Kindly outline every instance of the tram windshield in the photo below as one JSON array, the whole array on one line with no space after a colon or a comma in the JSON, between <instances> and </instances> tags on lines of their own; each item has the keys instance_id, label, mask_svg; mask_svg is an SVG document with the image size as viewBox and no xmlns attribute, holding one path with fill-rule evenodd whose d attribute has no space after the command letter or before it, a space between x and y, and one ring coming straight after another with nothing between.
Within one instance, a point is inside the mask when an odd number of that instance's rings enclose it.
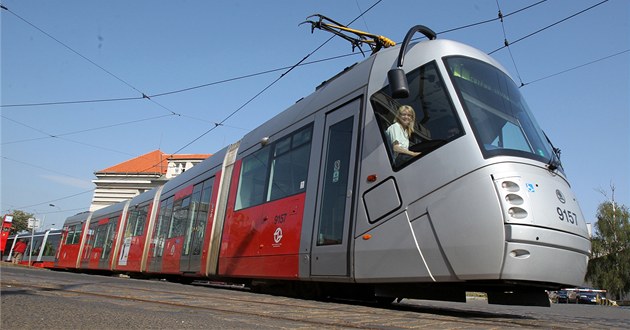
<instances>
[{"instance_id":1,"label":"tram windshield","mask_svg":"<svg viewBox=\"0 0 630 330\"><path fill-rule=\"evenodd\" d=\"M560 166L558 159L551 144L537 124L515 83L504 73L491 65L474 59L457 56L444 59L449 73L481 149L485 158L506 155L524 157L539 160L552 165L556 168Z\"/></svg>"}]
</instances>

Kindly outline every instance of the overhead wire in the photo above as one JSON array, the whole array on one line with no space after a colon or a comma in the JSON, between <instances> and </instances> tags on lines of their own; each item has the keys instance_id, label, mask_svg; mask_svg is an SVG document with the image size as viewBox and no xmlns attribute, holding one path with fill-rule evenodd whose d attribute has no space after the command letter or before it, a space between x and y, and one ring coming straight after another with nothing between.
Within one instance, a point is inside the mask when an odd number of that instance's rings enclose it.
<instances>
[{"instance_id":1,"label":"overhead wire","mask_svg":"<svg viewBox=\"0 0 630 330\"><path fill-rule=\"evenodd\" d=\"M108 148L94 145L66 138L43 131L26 124L20 122L2 115L2 118L14 122L18 124L34 130L51 138L55 138L69 142L78 144L104 150L127 155L134 156L133 154L128 153L115 149Z\"/></svg>"},{"instance_id":2,"label":"overhead wire","mask_svg":"<svg viewBox=\"0 0 630 330\"><path fill-rule=\"evenodd\" d=\"M35 168L41 169L50 172L62 175L69 177L72 177L80 180L84 180L84 179L70 175L70 174L58 171L38 165L18 160L13 159L2 155L0 157L6 160L11 161L17 163Z\"/></svg>"},{"instance_id":3,"label":"overhead wire","mask_svg":"<svg viewBox=\"0 0 630 330\"><path fill-rule=\"evenodd\" d=\"M173 114L167 114L163 115L146 118L123 122L102 126L85 129L69 132L56 134L52 134L41 130L11 118L9 118L4 115L0 115L0 117L41 133L48 136L42 137L29 139L10 141L3 141L0 145L12 144L26 142L51 138L57 138L63 136L72 135L81 133L90 132L103 129L126 125L158 119L173 116Z\"/></svg>"},{"instance_id":4,"label":"overhead wire","mask_svg":"<svg viewBox=\"0 0 630 330\"><path fill-rule=\"evenodd\" d=\"M0 105L0 107L8 108L11 107L37 106L60 105L70 104L91 103L104 102L121 101L140 100L146 98L152 99L158 97L180 93L211 86L253 77L289 69L293 66L282 67L253 73L199 85L160 93L145 95L141 97L125 97L106 99L49 102L35 103L13 104ZM439 34L444 34L472 27L496 21L501 19L499 16L491 19L486 20L449 29L437 32ZM337 59L356 55L359 53L349 53L343 55L335 56L313 61L300 63L298 66L314 64ZM543 3L548 0L542 0L535 3L506 14L502 17L508 17Z\"/></svg>"},{"instance_id":5,"label":"overhead wire","mask_svg":"<svg viewBox=\"0 0 630 330\"><path fill-rule=\"evenodd\" d=\"M221 125L230 118L241 110L259 96L271 87L295 68L305 61L309 57L320 49L331 40L335 37L332 36L308 54L295 64L289 68L277 78L248 100L246 102L231 113L219 123L215 123L215 126L206 131L171 154L167 158L171 157L200 139ZM383 0L379 0L371 6L348 24L349 25L358 19L382 1ZM43 204L53 202L58 200L54 200L23 207L26 208ZM154 164L147 168L148 169L158 165L159 164ZM68 197L73 197L77 195L73 195Z\"/></svg>"},{"instance_id":6,"label":"overhead wire","mask_svg":"<svg viewBox=\"0 0 630 330\"><path fill-rule=\"evenodd\" d=\"M509 43L504 22L504 17L502 13L501 8L499 4L499 0L496 0L496 4L498 9L498 16L500 20L501 25L504 38L504 44L507 48L514 67L518 78L522 87L523 83L523 82L517 65L510 47L509 48Z\"/></svg>"},{"instance_id":7,"label":"overhead wire","mask_svg":"<svg viewBox=\"0 0 630 330\"><path fill-rule=\"evenodd\" d=\"M295 64L288 69L277 78L248 100L213 127L209 129L197 137L174 152L175 154L186 148L206 135L224 123L263 93L273 86L281 79L311 56L325 45L334 38L334 34ZM378 0L374 4L364 11L357 17L346 25L350 25L361 17L381 2L383 0Z\"/></svg>"},{"instance_id":8,"label":"overhead wire","mask_svg":"<svg viewBox=\"0 0 630 330\"><path fill-rule=\"evenodd\" d=\"M53 40L75 54L98 68L112 77L121 82L132 89L141 94L141 97L137 97L133 99L147 99L158 106L175 115L180 115L163 105L153 100L148 96L130 83L105 68L82 54L44 30L35 25L9 9L2 4L0 8L5 10L32 27Z\"/></svg>"},{"instance_id":9,"label":"overhead wire","mask_svg":"<svg viewBox=\"0 0 630 330\"><path fill-rule=\"evenodd\" d=\"M595 63L600 62L613 57L618 56L622 54L630 52L630 49L626 49L626 50L618 52L614 54L610 55L594 60L588 62L580 65L575 66L565 70L536 79L529 82L523 83L522 87L523 86L532 85L530 84L534 83L562 74L590 65Z\"/></svg>"},{"instance_id":10,"label":"overhead wire","mask_svg":"<svg viewBox=\"0 0 630 330\"><path fill-rule=\"evenodd\" d=\"M604 3L610 0L604 0L594 5L582 10L562 19L544 27L538 30L520 38L514 41L510 42L510 44L514 44L519 42L552 27L572 18L593 9L598 6L602 5ZM498 48L488 53L490 55L498 51L507 47L507 45Z\"/></svg>"},{"instance_id":11,"label":"overhead wire","mask_svg":"<svg viewBox=\"0 0 630 330\"><path fill-rule=\"evenodd\" d=\"M122 101L139 100L145 98L153 99L153 98L185 92L197 89L234 81L289 69L293 66L282 67L253 73L199 85L155 94L145 95L142 97L126 97L107 99L50 102L36 103L14 104L0 105L0 107L10 108L11 107L34 106L63 105L64 104L90 103L101 102ZM516 14L546 2L548 0L542 0L537 2L498 17L441 31L437 34L444 34L472 27L496 21ZM359 53L349 53L346 54L298 64L297 66L309 65L356 55Z\"/></svg>"},{"instance_id":12,"label":"overhead wire","mask_svg":"<svg viewBox=\"0 0 630 330\"><path fill-rule=\"evenodd\" d=\"M158 97L185 92L206 87L212 86L258 76L285 70L291 68L291 66L282 67L234 77L225 79L203 84L166 92L148 95L149 98L153 98ZM59 105L107 102L125 101L140 100L144 97L125 97L123 98L99 99L87 100L61 101L36 103L8 104L0 105L0 108L25 107ZM301 63L297 66L303 66L320 63L332 60L359 55L356 53L345 54ZM186 116L185 114L181 114L181 116Z\"/></svg>"},{"instance_id":13,"label":"overhead wire","mask_svg":"<svg viewBox=\"0 0 630 330\"><path fill-rule=\"evenodd\" d=\"M283 77L295 68L302 65L306 65L344 57L356 55L355 53L347 54L330 58L309 62L303 62L332 39L331 37L309 54L292 66L274 69L215 82L163 93L148 96L144 94L140 97L99 100L76 101L54 102L48 102L51 104L60 104L116 101L135 100L139 99L156 97L178 93L231 81L237 80L288 69L288 70L258 93L251 98L221 121L217 123L213 127L194 139L176 151L171 156L181 151L218 127L224 125L225 120L226 121L267 90ZM605 0L601 2L554 23L527 35L516 40L510 43L511 44L521 41L569 19L594 8L608 1L609 0ZM629 51L628 50L589 62L582 65L523 84L528 85L584 66L592 64L611 57L619 55ZM443 34L495 21L501 18L495 18L439 32ZM547 1L548 0L543 0L505 15L502 17L507 17ZM34 206L76 196L72 195L47 202L35 204L26 207ZM353 22L383 0L379 0L358 17L349 24ZM27 106L18 104L16 105L2 105L1 107L8 107ZM508 46L503 46L489 53L491 54ZM48 105L42 103L30 105ZM91 190L76 195L94 191ZM7 9L3 5L3 9Z\"/></svg>"}]
</instances>

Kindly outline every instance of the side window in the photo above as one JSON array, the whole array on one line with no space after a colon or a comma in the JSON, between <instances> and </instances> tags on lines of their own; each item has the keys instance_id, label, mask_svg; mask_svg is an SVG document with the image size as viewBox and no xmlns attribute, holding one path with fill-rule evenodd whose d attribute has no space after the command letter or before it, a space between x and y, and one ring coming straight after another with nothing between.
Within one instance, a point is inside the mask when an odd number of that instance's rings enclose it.
<instances>
[{"instance_id":1,"label":"side window","mask_svg":"<svg viewBox=\"0 0 630 330\"><path fill-rule=\"evenodd\" d=\"M93 246L96 247L104 247L106 241L107 231L107 224L101 224L100 226L99 224L95 231L95 242Z\"/></svg>"},{"instance_id":2,"label":"side window","mask_svg":"<svg viewBox=\"0 0 630 330\"><path fill-rule=\"evenodd\" d=\"M170 231L169 230L168 238L183 236L186 230L186 225L188 221L189 205L190 207L191 195L186 197L175 201L173 209L173 213Z\"/></svg>"},{"instance_id":3,"label":"side window","mask_svg":"<svg viewBox=\"0 0 630 330\"><path fill-rule=\"evenodd\" d=\"M163 253L164 241L168 233L170 226L173 208L173 203L174 197L172 196L167 199L161 200L159 208L159 215L158 219L153 235L153 241L154 246L152 252L152 257L161 257Z\"/></svg>"},{"instance_id":4,"label":"side window","mask_svg":"<svg viewBox=\"0 0 630 330\"><path fill-rule=\"evenodd\" d=\"M463 135L463 128L445 88L442 77L435 62L430 62L407 74L410 93L409 97L404 99L393 99L388 86L373 94L370 98L377 121L393 167L397 169L416 159L420 158L443 145Z\"/></svg>"},{"instance_id":5,"label":"side window","mask_svg":"<svg viewBox=\"0 0 630 330\"><path fill-rule=\"evenodd\" d=\"M38 236L33 239L33 245L31 249L29 249L31 252L31 256L38 256L40 252L41 246L43 239L43 237L42 236Z\"/></svg>"},{"instance_id":6,"label":"side window","mask_svg":"<svg viewBox=\"0 0 630 330\"><path fill-rule=\"evenodd\" d=\"M107 259L112 248L116 233L116 228L118 224L118 220L120 217L120 215L116 215L118 216L111 217L108 222L105 226L105 237L106 237L104 242L103 251L101 255L101 259Z\"/></svg>"},{"instance_id":7,"label":"side window","mask_svg":"<svg viewBox=\"0 0 630 330\"><path fill-rule=\"evenodd\" d=\"M306 184L310 154L310 150L312 131L312 127L309 127L300 131L277 142L275 147L270 176L270 183L268 191L267 201L279 199L288 196L304 191Z\"/></svg>"},{"instance_id":8,"label":"side window","mask_svg":"<svg viewBox=\"0 0 630 330\"><path fill-rule=\"evenodd\" d=\"M235 211L285 197L305 191L312 135L312 125L309 125L271 144L243 159L236 201Z\"/></svg>"},{"instance_id":9,"label":"side window","mask_svg":"<svg viewBox=\"0 0 630 330\"><path fill-rule=\"evenodd\" d=\"M80 242L81 238L82 231L81 230L81 225L76 225L75 230L74 228L74 233L72 242L69 244L77 244Z\"/></svg>"},{"instance_id":10,"label":"side window","mask_svg":"<svg viewBox=\"0 0 630 330\"><path fill-rule=\"evenodd\" d=\"M49 235L45 244L44 249L43 256L54 256L55 254L61 238L59 235Z\"/></svg>"},{"instance_id":11,"label":"side window","mask_svg":"<svg viewBox=\"0 0 630 330\"><path fill-rule=\"evenodd\" d=\"M65 240L65 245L73 244L72 242L74 237L76 225L75 225L67 228L67 230Z\"/></svg>"},{"instance_id":12,"label":"side window","mask_svg":"<svg viewBox=\"0 0 630 330\"><path fill-rule=\"evenodd\" d=\"M270 146L268 146L243 159L236 202L235 209L237 210L260 204L264 202L266 180L269 164Z\"/></svg>"},{"instance_id":13,"label":"side window","mask_svg":"<svg viewBox=\"0 0 630 330\"><path fill-rule=\"evenodd\" d=\"M68 230L65 243L67 245L75 244L79 243L79 242L81 238L81 229L80 225L74 225L69 227L68 226Z\"/></svg>"},{"instance_id":14,"label":"side window","mask_svg":"<svg viewBox=\"0 0 630 330\"><path fill-rule=\"evenodd\" d=\"M126 227L125 233L125 237L138 236L142 236L148 213L149 204L143 206L139 206L129 211L129 215L128 220Z\"/></svg>"}]
</instances>

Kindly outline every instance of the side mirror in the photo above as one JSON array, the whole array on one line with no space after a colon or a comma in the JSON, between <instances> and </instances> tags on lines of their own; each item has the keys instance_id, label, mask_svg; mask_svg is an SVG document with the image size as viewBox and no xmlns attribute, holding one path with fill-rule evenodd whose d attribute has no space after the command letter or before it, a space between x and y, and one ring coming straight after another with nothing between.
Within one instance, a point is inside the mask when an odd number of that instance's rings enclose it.
<instances>
[{"instance_id":1,"label":"side mirror","mask_svg":"<svg viewBox=\"0 0 630 330\"><path fill-rule=\"evenodd\" d=\"M390 85L391 96L395 99L407 98L409 95L409 89L408 84L404 70L401 68L397 68L389 70L388 74L388 78Z\"/></svg>"},{"instance_id":2,"label":"side mirror","mask_svg":"<svg viewBox=\"0 0 630 330\"><path fill-rule=\"evenodd\" d=\"M404 70L402 68L404 59L404 55L413 35L417 32L424 34L429 40L435 40L436 36L435 32L424 26L420 25L416 25L408 31L400 48L397 65L397 68L391 69L388 73L388 79L390 84L390 88L393 98L397 99L402 98L407 98L409 95L409 89L408 84Z\"/></svg>"}]
</instances>

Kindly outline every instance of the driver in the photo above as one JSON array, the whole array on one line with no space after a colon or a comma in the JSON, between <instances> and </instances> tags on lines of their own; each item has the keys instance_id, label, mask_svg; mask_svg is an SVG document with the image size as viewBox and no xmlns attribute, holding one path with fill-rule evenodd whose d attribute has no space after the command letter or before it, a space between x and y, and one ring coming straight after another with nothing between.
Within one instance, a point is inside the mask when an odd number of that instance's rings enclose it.
<instances>
[{"instance_id":1,"label":"driver","mask_svg":"<svg viewBox=\"0 0 630 330\"><path fill-rule=\"evenodd\" d=\"M398 108L395 120L395 122L387 128L386 133L387 138L394 151L395 163L400 164L416 156L420 155L420 153L409 150L409 138L414 131L414 125L416 117L414 109L408 105L403 105Z\"/></svg>"}]
</instances>

